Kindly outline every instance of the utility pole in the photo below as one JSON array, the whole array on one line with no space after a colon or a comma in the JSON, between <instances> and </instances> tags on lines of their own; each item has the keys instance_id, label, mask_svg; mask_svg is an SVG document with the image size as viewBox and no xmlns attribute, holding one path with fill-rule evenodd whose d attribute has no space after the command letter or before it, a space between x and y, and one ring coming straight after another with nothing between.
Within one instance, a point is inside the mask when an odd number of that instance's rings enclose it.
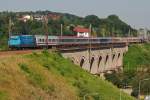
<instances>
[{"instance_id":1,"label":"utility pole","mask_svg":"<svg viewBox=\"0 0 150 100\"><path fill-rule=\"evenodd\" d=\"M129 27L128 37L132 36L131 35L131 31Z\"/></svg>"},{"instance_id":2,"label":"utility pole","mask_svg":"<svg viewBox=\"0 0 150 100\"><path fill-rule=\"evenodd\" d=\"M91 65L91 39L92 29L92 25L90 23L89 30L89 62Z\"/></svg>"},{"instance_id":3,"label":"utility pole","mask_svg":"<svg viewBox=\"0 0 150 100\"><path fill-rule=\"evenodd\" d=\"M147 28L145 28L144 35L144 36L147 42Z\"/></svg>"},{"instance_id":4,"label":"utility pole","mask_svg":"<svg viewBox=\"0 0 150 100\"><path fill-rule=\"evenodd\" d=\"M122 100L121 93L122 92L120 88L120 99L118 100Z\"/></svg>"},{"instance_id":5,"label":"utility pole","mask_svg":"<svg viewBox=\"0 0 150 100\"><path fill-rule=\"evenodd\" d=\"M11 24L12 26L11 16L9 19L9 25L8 30L9 40L11 36Z\"/></svg>"},{"instance_id":6,"label":"utility pole","mask_svg":"<svg viewBox=\"0 0 150 100\"><path fill-rule=\"evenodd\" d=\"M63 25L61 23L61 39L63 35Z\"/></svg>"},{"instance_id":7,"label":"utility pole","mask_svg":"<svg viewBox=\"0 0 150 100\"><path fill-rule=\"evenodd\" d=\"M140 100L140 95L141 89L140 91L141 87L141 83L144 81L146 81L150 80L150 78L147 78L139 81L139 85L138 88L139 86L138 90L139 88L138 93L138 100Z\"/></svg>"},{"instance_id":8,"label":"utility pole","mask_svg":"<svg viewBox=\"0 0 150 100\"><path fill-rule=\"evenodd\" d=\"M45 40L46 44L46 48L48 49L48 24L47 26L48 22L48 19L46 15L44 18L44 24L45 30L46 42Z\"/></svg>"}]
</instances>

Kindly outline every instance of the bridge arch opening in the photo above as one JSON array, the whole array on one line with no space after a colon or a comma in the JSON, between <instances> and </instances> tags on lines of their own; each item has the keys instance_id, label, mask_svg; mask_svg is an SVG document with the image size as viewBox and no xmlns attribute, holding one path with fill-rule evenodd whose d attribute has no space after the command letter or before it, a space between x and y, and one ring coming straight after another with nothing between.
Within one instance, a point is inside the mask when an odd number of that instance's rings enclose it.
<instances>
[{"instance_id":1,"label":"bridge arch opening","mask_svg":"<svg viewBox=\"0 0 150 100\"><path fill-rule=\"evenodd\" d=\"M105 64L109 61L108 60L109 56L107 55L106 57Z\"/></svg>"},{"instance_id":2,"label":"bridge arch opening","mask_svg":"<svg viewBox=\"0 0 150 100\"><path fill-rule=\"evenodd\" d=\"M98 69L100 66L100 64L102 60L102 56L100 56L98 60Z\"/></svg>"},{"instance_id":3,"label":"bridge arch opening","mask_svg":"<svg viewBox=\"0 0 150 100\"><path fill-rule=\"evenodd\" d=\"M90 71L91 71L93 63L94 63L95 58L93 57L92 56L90 63Z\"/></svg>"},{"instance_id":4,"label":"bridge arch opening","mask_svg":"<svg viewBox=\"0 0 150 100\"><path fill-rule=\"evenodd\" d=\"M74 58L70 58L71 62L74 63L75 63L75 59Z\"/></svg>"},{"instance_id":5,"label":"bridge arch opening","mask_svg":"<svg viewBox=\"0 0 150 100\"><path fill-rule=\"evenodd\" d=\"M112 56L112 61L114 61L115 55L114 53Z\"/></svg>"},{"instance_id":6,"label":"bridge arch opening","mask_svg":"<svg viewBox=\"0 0 150 100\"><path fill-rule=\"evenodd\" d=\"M80 62L80 67L84 67L83 66L85 62L85 57L82 57L81 61Z\"/></svg>"},{"instance_id":7,"label":"bridge arch opening","mask_svg":"<svg viewBox=\"0 0 150 100\"><path fill-rule=\"evenodd\" d=\"M75 63L75 59L73 57L71 60L72 63Z\"/></svg>"},{"instance_id":8,"label":"bridge arch opening","mask_svg":"<svg viewBox=\"0 0 150 100\"><path fill-rule=\"evenodd\" d=\"M120 58L121 54L119 52L118 56L118 60Z\"/></svg>"}]
</instances>

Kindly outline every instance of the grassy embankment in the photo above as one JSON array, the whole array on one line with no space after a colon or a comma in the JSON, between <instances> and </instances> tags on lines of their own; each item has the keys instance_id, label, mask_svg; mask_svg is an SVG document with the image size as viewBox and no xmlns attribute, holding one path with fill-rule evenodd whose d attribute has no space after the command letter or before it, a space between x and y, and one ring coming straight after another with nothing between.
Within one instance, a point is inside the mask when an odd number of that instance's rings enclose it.
<instances>
[{"instance_id":1,"label":"grassy embankment","mask_svg":"<svg viewBox=\"0 0 150 100\"><path fill-rule=\"evenodd\" d=\"M138 44L134 45L133 45L129 47L129 51L128 51L126 55L125 53L124 62L124 69L127 70L134 70L142 68L145 69L146 67L146 69L150 67L150 44L142 44L136 45Z\"/></svg>"},{"instance_id":2,"label":"grassy embankment","mask_svg":"<svg viewBox=\"0 0 150 100\"><path fill-rule=\"evenodd\" d=\"M44 52L39 54L35 53L29 55L25 55L6 57L0 57L0 100L78 100L83 99L84 95L89 94L97 93L97 95L95 96L88 96L89 99L85 99L88 100L119 100L120 95L120 91L114 86L110 83L88 73L72 63L72 62L65 59L60 55L56 53L49 53L45 51ZM135 99L123 93L121 93L122 100L133 100Z\"/></svg>"}]
</instances>

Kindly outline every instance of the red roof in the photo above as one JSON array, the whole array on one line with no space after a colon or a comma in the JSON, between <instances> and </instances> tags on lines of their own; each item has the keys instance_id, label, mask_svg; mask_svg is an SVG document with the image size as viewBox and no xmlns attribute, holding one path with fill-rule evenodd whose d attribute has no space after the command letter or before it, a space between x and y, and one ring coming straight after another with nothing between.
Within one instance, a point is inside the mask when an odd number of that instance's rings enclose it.
<instances>
[{"instance_id":1,"label":"red roof","mask_svg":"<svg viewBox=\"0 0 150 100\"><path fill-rule=\"evenodd\" d=\"M90 30L86 28L76 27L75 27L73 31L78 32L90 32Z\"/></svg>"}]
</instances>

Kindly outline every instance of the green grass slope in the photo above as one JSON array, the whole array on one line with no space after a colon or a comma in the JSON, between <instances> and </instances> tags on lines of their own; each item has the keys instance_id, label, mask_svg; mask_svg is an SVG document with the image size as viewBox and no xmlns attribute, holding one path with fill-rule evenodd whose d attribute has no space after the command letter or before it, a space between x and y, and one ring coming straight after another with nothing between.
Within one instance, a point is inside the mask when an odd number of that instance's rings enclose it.
<instances>
[{"instance_id":1,"label":"green grass slope","mask_svg":"<svg viewBox=\"0 0 150 100\"><path fill-rule=\"evenodd\" d=\"M0 33L0 51L3 50L7 50L8 48L8 47L7 44L8 46L7 41L8 41L7 36L3 34L2 36Z\"/></svg>"},{"instance_id":2,"label":"green grass slope","mask_svg":"<svg viewBox=\"0 0 150 100\"><path fill-rule=\"evenodd\" d=\"M129 51L128 51L126 55L125 53L124 62L124 66L125 70L136 70L138 68L149 68L150 66L150 44L134 44L136 45L132 45L129 47Z\"/></svg>"},{"instance_id":3,"label":"green grass slope","mask_svg":"<svg viewBox=\"0 0 150 100\"><path fill-rule=\"evenodd\" d=\"M86 94L86 100L119 100L120 96L120 91L114 86L110 83L88 73L88 72L84 71L79 67L75 65L70 61L60 56L62 55L55 53L49 53L45 51L42 52L44 53L35 53L28 55L17 56L5 57L1 57L0 60L0 100L83 100L83 98ZM129 96L124 93L121 93L122 100L133 100L135 99Z\"/></svg>"}]
</instances>

